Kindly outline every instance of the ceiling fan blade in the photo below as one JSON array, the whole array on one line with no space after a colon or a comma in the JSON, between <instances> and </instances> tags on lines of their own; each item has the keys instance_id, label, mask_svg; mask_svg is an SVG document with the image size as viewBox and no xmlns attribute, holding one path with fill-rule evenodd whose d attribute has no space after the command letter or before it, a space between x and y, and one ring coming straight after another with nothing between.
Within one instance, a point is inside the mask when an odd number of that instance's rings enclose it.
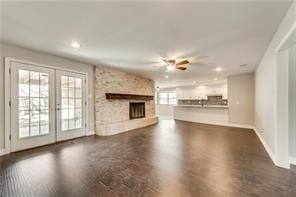
<instances>
[{"instance_id":1,"label":"ceiling fan blade","mask_svg":"<svg viewBox=\"0 0 296 197\"><path fill-rule=\"evenodd\" d=\"M167 64L154 64L153 66L154 68L158 68L167 66Z\"/></svg>"},{"instance_id":2,"label":"ceiling fan blade","mask_svg":"<svg viewBox=\"0 0 296 197\"><path fill-rule=\"evenodd\" d=\"M167 64L175 64L176 61L173 59L163 59L163 63L164 62Z\"/></svg>"},{"instance_id":3,"label":"ceiling fan blade","mask_svg":"<svg viewBox=\"0 0 296 197\"><path fill-rule=\"evenodd\" d=\"M187 69L187 64L183 64L181 65L176 65L176 69L183 70L183 71Z\"/></svg>"},{"instance_id":4,"label":"ceiling fan blade","mask_svg":"<svg viewBox=\"0 0 296 197\"><path fill-rule=\"evenodd\" d=\"M176 60L170 59L172 60L168 60L168 63L171 64L175 64Z\"/></svg>"},{"instance_id":5,"label":"ceiling fan blade","mask_svg":"<svg viewBox=\"0 0 296 197\"><path fill-rule=\"evenodd\" d=\"M168 60L166 59L162 59L163 62L167 64L168 64Z\"/></svg>"},{"instance_id":6,"label":"ceiling fan blade","mask_svg":"<svg viewBox=\"0 0 296 197\"><path fill-rule=\"evenodd\" d=\"M189 61L188 60L184 60L179 62L175 65L178 66L188 64L189 64Z\"/></svg>"}]
</instances>

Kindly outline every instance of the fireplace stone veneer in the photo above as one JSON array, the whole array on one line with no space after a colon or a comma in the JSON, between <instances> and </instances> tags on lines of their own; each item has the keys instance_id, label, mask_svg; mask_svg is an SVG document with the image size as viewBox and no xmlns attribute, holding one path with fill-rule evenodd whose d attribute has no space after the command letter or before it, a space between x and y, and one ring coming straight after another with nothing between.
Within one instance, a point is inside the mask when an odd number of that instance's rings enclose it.
<instances>
[{"instance_id":1,"label":"fireplace stone veneer","mask_svg":"<svg viewBox=\"0 0 296 197\"><path fill-rule=\"evenodd\" d=\"M158 123L158 117L155 116L155 102L154 98L155 90L155 85L153 80L131 74L111 68L100 66L94 66L94 72L95 78L94 82L95 94L95 118L96 134L103 136L111 135L135 129ZM130 119L130 103L144 103L145 107L145 117L133 119ZM141 98L133 98L117 99L113 98L108 100L106 95L115 94L122 95L147 95L146 97L141 100ZM149 99L145 99L148 95Z\"/></svg>"},{"instance_id":2,"label":"fireplace stone veneer","mask_svg":"<svg viewBox=\"0 0 296 197\"><path fill-rule=\"evenodd\" d=\"M117 122L113 123L106 124L102 124L96 127L96 131L99 132L97 135L103 136L107 136L114 135L120 133L129 131L140 128L155 124L159 123L158 122L158 117L154 116L152 117L147 117L138 119L134 119L130 120Z\"/></svg>"}]
</instances>

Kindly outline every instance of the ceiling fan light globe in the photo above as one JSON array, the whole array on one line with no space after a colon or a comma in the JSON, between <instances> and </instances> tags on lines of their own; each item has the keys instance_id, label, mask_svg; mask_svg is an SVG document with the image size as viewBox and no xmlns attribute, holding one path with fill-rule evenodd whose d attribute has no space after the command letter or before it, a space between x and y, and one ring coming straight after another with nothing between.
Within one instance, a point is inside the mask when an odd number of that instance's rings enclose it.
<instances>
[{"instance_id":1,"label":"ceiling fan light globe","mask_svg":"<svg viewBox=\"0 0 296 197\"><path fill-rule=\"evenodd\" d=\"M169 65L165 68L167 68L167 71L172 72L175 70L175 66L173 65Z\"/></svg>"}]
</instances>

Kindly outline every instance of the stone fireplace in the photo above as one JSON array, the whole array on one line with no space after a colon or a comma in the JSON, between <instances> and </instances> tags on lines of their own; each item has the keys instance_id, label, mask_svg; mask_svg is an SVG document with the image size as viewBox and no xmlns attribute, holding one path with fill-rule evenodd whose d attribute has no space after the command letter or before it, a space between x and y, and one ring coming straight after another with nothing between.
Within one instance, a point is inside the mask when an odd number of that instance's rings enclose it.
<instances>
[{"instance_id":1,"label":"stone fireplace","mask_svg":"<svg viewBox=\"0 0 296 197\"><path fill-rule=\"evenodd\" d=\"M144 118L145 116L145 103L143 102L130 102L129 105L129 113L130 119Z\"/></svg>"},{"instance_id":2,"label":"stone fireplace","mask_svg":"<svg viewBox=\"0 0 296 197\"><path fill-rule=\"evenodd\" d=\"M155 124L158 122L158 117L155 116L155 102L154 98L155 90L155 85L153 80L114 69L101 66L94 66L95 80L94 79L95 94L95 110L96 134L103 136L111 135Z\"/></svg>"}]
</instances>

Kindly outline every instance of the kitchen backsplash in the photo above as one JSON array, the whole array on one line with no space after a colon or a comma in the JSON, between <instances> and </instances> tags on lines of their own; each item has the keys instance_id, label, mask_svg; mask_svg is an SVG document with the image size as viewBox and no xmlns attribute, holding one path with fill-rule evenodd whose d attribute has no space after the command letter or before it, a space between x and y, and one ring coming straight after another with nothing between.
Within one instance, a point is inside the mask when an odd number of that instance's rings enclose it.
<instances>
[{"instance_id":1,"label":"kitchen backsplash","mask_svg":"<svg viewBox=\"0 0 296 197\"><path fill-rule=\"evenodd\" d=\"M208 96L208 99L178 99L178 105L228 105L228 101L227 99L223 99L222 96Z\"/></svg>"}]
</instances>

